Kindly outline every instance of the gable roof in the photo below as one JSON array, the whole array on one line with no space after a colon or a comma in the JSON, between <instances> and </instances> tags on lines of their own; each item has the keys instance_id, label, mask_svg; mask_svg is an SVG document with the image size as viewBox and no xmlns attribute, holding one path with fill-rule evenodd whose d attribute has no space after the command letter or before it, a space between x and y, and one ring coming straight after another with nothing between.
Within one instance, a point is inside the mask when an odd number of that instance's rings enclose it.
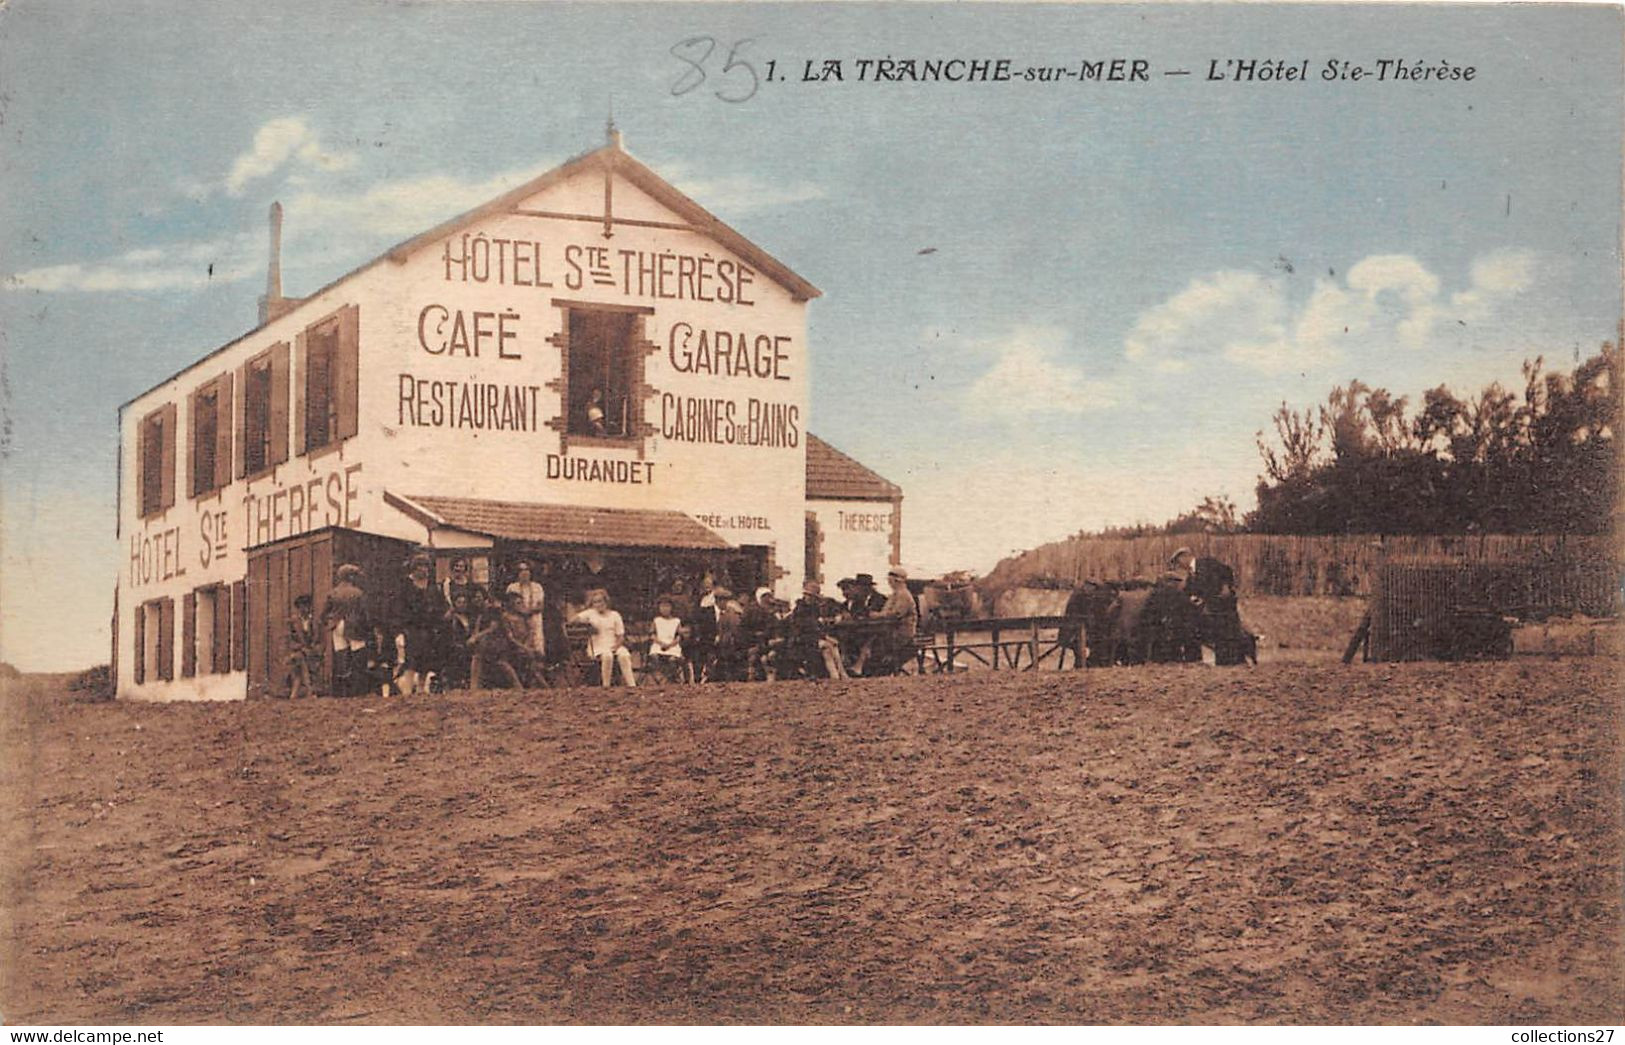
<instances>
[{"instance_id":1,"label":"gable roof","mask_svg":"<svg viewBox=\"0 0 1625 1045\"><path fill-rule=\"evenodd\" d=\"M808 432L806 447L806 497L813 499L893 500L902 496L901 488L814 435Z\"/></svg>"},{"instance_id":2,"label":"gable roof","mask_svg":"<svg viewBox=\"0 0 1625 1045\"><path fill-rule=\"evenodd\" d=\"M695 231L711 237L784 287L798 300L808 300L821 296L820 290L725 223L625 151L617 140L582 154L516 188L393 247L382 256L399 263L420 248L440 240L481 219L510 211L525 199L585 171L604 170L619 175L690 223Z\"/></svg>"},{"instance_id":3,"label":"gable roof","mask_svg":"<svg viewBox=\"0 0 1625 1045\"><path fill-rule=\"evenodd\" d=\"M694 231L710 237L786 289L799 302L822 296L819 289L669 183L624 150L617 134L607 145L585 152L501 195L402 242L303 297L300 303L313 301L340 284L388 260L401 265L418 250L487 217L512 211L522 200L584 172L596 170L618 174L687 221ZM120 413L135 401L256 334L275 319L260 323L120 404Z\"/></svg>"}]
</instances>

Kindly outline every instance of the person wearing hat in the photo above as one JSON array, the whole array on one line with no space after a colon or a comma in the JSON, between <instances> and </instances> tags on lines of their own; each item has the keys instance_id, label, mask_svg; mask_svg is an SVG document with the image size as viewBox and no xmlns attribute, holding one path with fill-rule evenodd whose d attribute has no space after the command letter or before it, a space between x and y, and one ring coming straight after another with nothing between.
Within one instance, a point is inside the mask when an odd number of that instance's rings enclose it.
<instances>
[{"instance_id":1,"label":"person wearing hat","mask_svg":"<svg viewBox=\"0 0 1625 1045\"><path fill-rule=\"evenodd\" d=\"M879 613L886 604L886 597L877 591L874 577L867 573L858 573L852 582L854 595L849 601L848 610L853 619L867 619Z\"/></svg>"},{"instance_id":2,"label":"person wearing hat","mask_svg":"<svg viewBox=\"0 0 1625 1045\"><path fill-rule=\"evenodd\" d=\"M361 695L370 689L366 675L366 664L368 645L373 636L373 626L366 604L366 597L361 585L364 579L363 568L351 562L339 566L335 575L337 581L326 597L320 616L322 627L328 635L333 655L332 690L335 697L351 697Z\"/></svg>"},{"instance_id":3,"label":"person wearing hat","mask_svg":"<svg viewBox=\"0 0 1625 1045\"><path fill-rule=\"evenodd\" d=\"M824 598L818 581L809 579L803 583L802 595L793 608L789 617L785 661L780 666L778 678L794 677L798 673L810 678L825 677L839 679L845 677L840 648L835 639L828 634L827 622L838 615L841 606L831 600Z\"/></svg>"},{"instance_id":4,"label":"person wearing hat","mask_svg":"<svg viewBox=\"0 0 1625 1045\"><path fill-rule=\"evenodd\" d=\"M1183 591L1199 613L1197 625L1198 642L1214 649L1215 663L1222 666L1240 665L1246 658L1250 638L1239 618L1238 588L1234 570L1216 558L1194 556L1189 549L1181 548L1173 556L1185 567Z\"/></svg>"},{"instance_id":5,"label":"person wearing hat","mask_svg":"<svg viewBox=\"0 0 1625 1045\"><path fill-rule=\"evenodd\" d=\"M918 605L908 586L908 574L900 565L889 570L888 579L892 593L872 619L890 622L891 627L875 634L860 655L857 670L866 674L892 674L903 664L911 651L919 619Z\"/></svg>"}]
</instances>

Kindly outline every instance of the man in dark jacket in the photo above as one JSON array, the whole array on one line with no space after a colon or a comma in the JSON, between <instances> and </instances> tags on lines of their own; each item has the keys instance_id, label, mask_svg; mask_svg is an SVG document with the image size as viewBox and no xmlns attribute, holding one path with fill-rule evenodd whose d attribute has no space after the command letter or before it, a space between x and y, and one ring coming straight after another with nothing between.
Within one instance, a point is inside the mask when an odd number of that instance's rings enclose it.
<instances>
[{"instance_id":1,"label":"man in dark jacket","mask_svg":"<svg viewBox=\"0 0 1625 1045\"><path fill-rule=\"evenodd\" d=\"M1248 638L1239 618L1237 583L1234 572L1229 566L1212 557L1195 557L1188 548L1180 548L1171 559L1175 567L1185 571L1184 591L1199 613L1198 628L1201 641L1214 650L1216 664L1228 666L1241 664L1245 658Z\"/></svg>"},{"instance_id":2,"label":"man in dark jacket","mask_svg":"<svg viewBox=\"0 0 1625 1045\"><path fill-rule=\"evenodd\" d=\"M366 596L361 586L363 571L357 564L345 563L336 570L336 583L327 595L320 617L323 630L329 636L333 657L332 689L334 696L343 697L357 696L370 691L367 669L368 647L373 638L374 629L366 604Z\"/></svg>"}]
</instances>

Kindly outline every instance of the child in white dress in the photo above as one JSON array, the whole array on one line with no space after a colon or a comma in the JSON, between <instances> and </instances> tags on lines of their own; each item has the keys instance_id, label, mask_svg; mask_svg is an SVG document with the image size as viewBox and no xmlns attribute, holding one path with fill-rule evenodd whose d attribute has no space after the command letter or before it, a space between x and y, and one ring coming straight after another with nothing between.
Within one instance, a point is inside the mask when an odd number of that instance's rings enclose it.
<instances>
[{"instance_id":1,"label":"child in white dress","mask_svg":"<svg viewBox=\"0 0 1625 1045\"><path fill-rule=\"evenodd\" d=\"M674 614L674 599L663 595L656 601L656 614L651 623L651 637L646 668L670 680L681 680L684 676L684 654L681 644L681 630L684 622Z\"/></svg>"}]
</instances>

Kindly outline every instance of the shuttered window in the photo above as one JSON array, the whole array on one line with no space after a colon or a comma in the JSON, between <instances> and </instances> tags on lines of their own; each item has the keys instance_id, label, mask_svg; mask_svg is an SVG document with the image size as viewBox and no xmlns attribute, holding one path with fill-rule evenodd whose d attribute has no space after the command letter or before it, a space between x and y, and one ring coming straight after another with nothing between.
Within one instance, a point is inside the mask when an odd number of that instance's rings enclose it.
<instances>
[{"instance_id":1,"label":"shuttered window","mask_svg":"<svg viewBox=\"0 0 1625 1045\"><path fill-rule=\"evenodd\" d=\"M175 494L175 449L176 409L174 404L168 404L148 414L141 422L138 440L139 459L138 488L141 516L145 518L162 512L174 504Z\"/></svg>"},{"instance_id":2,"label":"shuttered window","mask_svg":"<svg viewBox=\"0 0 1625 1045\"><path fill-rule=\"evenodd\" d=\"M296 362L299 375L299 393L296 408L296 443L301 454L318 451L357 434L358 424L359 309L353 305L346 307L307 328L296 340Z\"/></svg>"},{"instance_id":3,"label":"shuttered window","mask_svg":"<svg viewBox=\"0 0 1625 1045\"><path fill-rule=\"evenodd\" d=\"M245 363L238 371L239 403L237 414L238 476L254 476L286 461L289 453L289 345L280 343Z\"/></svg>"},{"instance_id":4,"label":"shuttered window","mask_svg":"<svg viewBox=\"0 0 1625 1045\"><path fill-rule=\"evenodd\" d=\"M229 485L232 475L232 436L231 413L233 375L227 372L197 388L190 397L189 418L188 458L191 471L191 497L197 497L212 493Z\"/></svg>"}]
</instances>

